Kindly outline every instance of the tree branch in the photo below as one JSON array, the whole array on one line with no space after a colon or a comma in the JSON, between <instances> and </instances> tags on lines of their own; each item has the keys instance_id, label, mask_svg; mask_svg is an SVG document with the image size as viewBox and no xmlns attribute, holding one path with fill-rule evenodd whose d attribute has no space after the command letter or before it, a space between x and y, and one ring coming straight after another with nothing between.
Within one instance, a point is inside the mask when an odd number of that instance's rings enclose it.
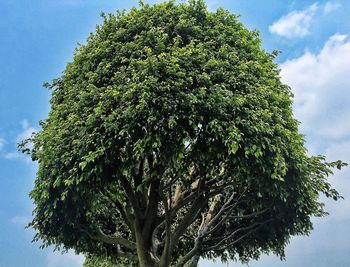
<instances>
[{"instance_id":1,"label":"tree branch","mask_svg":"<svg viewBox=\"0 0 350 267\"><path fill-rule=\"evenodd\" d=\"M145 221L143 226L142 235L146 238L144 239L149 240L151 235L151 229L155 222L157 216L159 200L159 189L160 181L157 179L153 179L155 180L151 181L147 206L144 217Z\"/></svg>"},{"instance_id":2,"label":"tree branch","mask_svg":"<svg viewBox=\"0 0 350 267\"><path fill-rule=\"evenodd\" d=\"M163 251L161 255L161 266L166 266L170 263L171 257L171 228L170 230L171 224L171 215L170 210L171 206L171 202L170 200L169 205L168 207L168 202L166 197L164 194L163 190L160 190L160 194L164 207L166 220L165 221L165 227L166 225L165 232L165 242ZM171 195L170 198L171 199Z\"/></svg>"},{"instance_id":3,"label":"tree branch","mask_svg":"<svg viewBox=\"0 0 350 267\"><path fill-rule=\"evenodd\" d=\"M101 189L100 187L99 192L100 192L102 196L104 196L116 206L116 208L121 215L123 219L128 227L134 238L135 238L135 235L134 230L132 226L132 219L127 212L125 208L120 202L119 200L114 197L113 199L113 193L111 192L106 188Z\"/></svg>"},{"instance_id":4,"label":"tree branch","mask_svg":"<svg viewBox=\"0 0 350 267\"><path fill-rule=\"evenodd\" d=\"M141 210L137 199L134 193L133 189L130 184L125 177L121 175L119 178L120 181L126 193L128 199L135 213L136 218L139 222L142 217Z\"/></svg>"},{"instance_id":5,"label":"tree branch","mask_svg":"<svg viewBox=\"0 0 350 267\"><path fill-rule=\"evenodd\" d=\"M198 236L196 237L194 247L184 256L177 262L176 267L181 267L185 265L188 261L196 255L200 248L200 246L202 242L203 237L204 237L202 233L207 229L207 225L211 220L217 205L219 202L221 195L222 194L219 194L215 196L213 201L212 202L206 215L202 214L202 222L199 227L198 232ZM194 263L190 265L195 265L195 262L192 262ZM195 261L199 261L197 260L199 259L195 260Z\"/></svg>"},{"instance_id":6,"label":"tree branch","mask_svg":"<svg viewBox=\"0 0 350 267\"><path fill-rule=\"evenodd\" d=\"M192 258L196 255L200 247L200 243L201 243L200 239L197 238L195 241L195 244L193 248L184 256L176 263L175 267L182 267Z\"/></svg>"},{"instance_id":7,"label":"tree branch","mask_svg":"<svg viewBox=\"0 0 350 267\"><path fill-rule=\"evenodd\" d=\"M152 250L154 255L159 259L158 249L161 243L158 238L159 229L164 225L165 225L166 221L161 222L163 223L158 224L156 228L154 230L152 234L151 243L152 241Z\"/></svg>"},{"instance_id":8,"label":"tree branch","mask_svg":"<svg viewBox=\"0 0 350 267\"><path fill-rule=\"evenodd\" d=\"M203 250L204 251L206 252L214 250L219 249L221 245L230 240L236 235L240 232L242 232L248 230L248 232L240 237L225 245L225 247L231 246L234 244L235 244L247 236L253 233L257 230L263 225L273 220L274 219L270 219L263 222L258 222L246 227L241 227L232 232L228 237L226 237L222 238L218 243L213 246L208 247Z\"/></svg>"},{"instance_id":9,"label":"tree branch","mask_svg":"<svg viewBox=\"0 0 350 267\"><path fill-rule=\"evenodd\" d=\"M138 257L134 254L127 252L123 252L120 247L120 245L117 245L117 255L121 257L125 258L131 261L136 263L137 261L138 263Z\"/></svg>"},{"instance_id":10,"label":"tree branch","mask_svg":"<svg viewBox=\"0 0 350 267\"><path fill-rule=\"evenodd\" d=\"M245 189L234 203L230 203L234 200L234 196L236 195L232 194L231 196L225 203L221 208L219 211L207 225L206 226L204 230L203 228L202 234L203 236L207 236L214 232L220 225L227 220L228 215L232 209L236 207L240 202L240 201L244 195L244 194L246 190ZM228 212L227 213L215 226L214 225L219 218L221 217L224 212ZM213 225L215 227L214 228L210 230L210 229Z\"/></svg>"},{"instance_id":11,"label":"tree branch","mask_svg":"<svg viewBox=\"0 0 350 267\"><path fill-rule=\"evenodd\" d=\"M186 190L182 192L178 202L171 208L171 218L173 218L176 214L176 212L185 206L190 203L197 197L198 197L198 193L199 193L204 192L206 188L210 188L210 186L214 183L216 183L216 181L212 180L210 180L205 183L206 184L199 189L199 192L197 191L188 191ZM215 195L215 193L214 191L209 194L214 195ZM220 193L219 189L218 191L217 189L217 193ZM164 217L164 213L161 217L161 218Z\"/></svg>"},{"instance_id":12,"label":"tree branch","mask_svg":"<svg viewBox=\"0 0 350 267\"><path fill-rule=\"evenodd\" d=\"M185 233L189 225L191 225L195 219L197 219L198 215L207 204L210 197L210 195L206 196L200 195L193 203L193 204L174 231L171 238L171 245L170 250L171 252L178 242L179 238Z\"/></svg>"},{"instance_id":13,"label":"tree branch","mask_svg":"<svg viewBox=\"0 0 350 267\"><path fill-rule=\"evenodd\" d=\"M119 236L113 235L113 236L105 234L100 228L97 229L97 233L96 235L92 234L87 230L84 228L80 228L80 230L84 232L92 239L103 242L107 244L116 245L122 246L132 251L135 251L135 247L136 245L135 243L124 238Z\"/></svg>"},{"instance_id":14,"label":"tree branch","mask_svg":"<svg viewBox=\"0 0 350 267\"><path fill-rule=\"evenodd\" d=\"M135 163L134 174L133 172L134 184L134 190L139 202L140 207L143 209L147 208L145 206L147 202L146 199L145 193L142 186L142 182L144 171L144 169L145 159L141 159Z\"/></svg>"}]
</instances>

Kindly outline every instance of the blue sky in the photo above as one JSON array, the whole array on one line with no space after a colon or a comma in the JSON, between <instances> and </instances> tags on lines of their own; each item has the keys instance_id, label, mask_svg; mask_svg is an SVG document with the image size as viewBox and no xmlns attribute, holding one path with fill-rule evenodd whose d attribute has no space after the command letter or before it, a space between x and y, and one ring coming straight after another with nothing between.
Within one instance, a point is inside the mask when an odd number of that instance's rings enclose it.
<instances>
[{"instance_id":1,"label":"blue sky","mask_svg":"<svg viewBox=\"0 0 350 267\"><path fill-rule=\"evenodd\" d=\"M77 256L72 252L62 255L49 249L40 250L38 243L30 243L34 232L24 228L30 218L33 207L28 196L35 177L36 166L16 151L16 143L38 128L38 121L45 118L49 109L49 92L42 88L41 84L58 76L71 58L77 43L83 43L88 34L101 22L100 11L109 12L137 5L137 1L77 0L0 0L0 7L0 165L0 267L77 267L82 265L83 257ZM281 76L284 82L291 86L295 96L294 111L295 115L301 122L301 131L306 134L307 146L311 154L324 154L330 159L340 159L350 162L350 70L350 21L348 17L350 10L350 1L315 1L267 0L263 1L243 0L207 0L208 6L213 11L219 6L241 15L240 19L248 28L260 30L263 48L269 51L276 49L283 53L276 59L282 68ZM295 267L299 266L320 267L345 267L350 265L350 167L330 178L331 182L344 196L345 200L337 202L327 201L327 209L332 215L321 219L314 219L314 232L308 237L297 237L292 239L286 251L287 260L283 262L273 256L264 256L260 261L249 263L253 267ZM218 262L214 263L202 261L200 267L212 267L227 266ZM238 267L242 265L230 262L228 266ZM153 3L160 1L143 1Z\"/></svg>"}]
</instances>

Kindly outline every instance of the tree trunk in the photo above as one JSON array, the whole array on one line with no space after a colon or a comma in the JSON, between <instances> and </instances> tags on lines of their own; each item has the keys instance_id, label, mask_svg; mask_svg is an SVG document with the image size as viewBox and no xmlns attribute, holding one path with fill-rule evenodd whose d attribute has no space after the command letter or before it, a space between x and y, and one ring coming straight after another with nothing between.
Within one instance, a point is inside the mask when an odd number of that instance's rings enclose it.
<instances>
[{"instance_id":1,"label":"tree trunk","mask_svg":"<svg viewBox=\"0 0 350 267\"><path fill-rule=\"evenodd\" d=\"M189 266L190 267L197 267L198 265L198 261L199 263L200 256L196 255L197 256L194 256Z\"/></svg>"},{"instance_id":2,"label":"tree trunk","mask_svg":"<svg viewBox=\"0 0 350 267\"><path fill-rule=\"evenodd\" d=\"M147 244L147 240L144 240L143 235L142 237L142 232L140 229L140 227L135 227L136 247L139 264L140 267L158 267L158 265L155 261L151 256L148 250Z\"/></svg>"}]
</instances>

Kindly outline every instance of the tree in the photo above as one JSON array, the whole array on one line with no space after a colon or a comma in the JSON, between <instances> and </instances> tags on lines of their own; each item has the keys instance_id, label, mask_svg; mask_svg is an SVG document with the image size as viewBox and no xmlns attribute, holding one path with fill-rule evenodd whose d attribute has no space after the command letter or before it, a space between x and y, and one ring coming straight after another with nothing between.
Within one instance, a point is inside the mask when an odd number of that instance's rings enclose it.
<instances>
[{"instance_id":1,"label":"tree","mask_svg":"<svg viewBox=\"0 0 350 267\"><path fill-rule=\"evenodd\" d=\"M248 30L237 20L237 16L222 9L212 12L207 11L204 0L176 4L172 1L152 6L141 3L139 8L132 8L130 12L103 15L104 21L76 51L72 62L68 64L62 76L45 85L52 90L51 109L47 119L41 122L42 129L31 138L33 145L30 151L33 160L38 161L39 165L35 186L30 195L35 204L34 217L30 225L37 233L34 240L42 240L45 246L54 245L91 255L88 261L106 259L142 267L197 266L199 257L229 259L238 259L244 262L257 258L263 253L272 252L283 257L285 247L291 236L308 234L312 228L311 217L326 215L318 196L323 194L336 200L340 197L325 178L332 173L332 168L345 166L343 162L326 162L324 156L309 156L305 148L303 137L298 131L298 123L292 115L292 94L290 88L280 81L278 66L273 61L276 54L261 50L258 32Z\"/></svg>"},{"instance_id":2,"label":"tree","mask_svg":"<svg viewBox=\"0 0 350 267\"><path fill-rule=\"evenodd\" d=\"M83 267L134 267L138 266L136 264L131 262L126 259L114 259L109 257L105 257L93 255L89 254L90 255L86 255Z\"/></svg>"}]
</instances>

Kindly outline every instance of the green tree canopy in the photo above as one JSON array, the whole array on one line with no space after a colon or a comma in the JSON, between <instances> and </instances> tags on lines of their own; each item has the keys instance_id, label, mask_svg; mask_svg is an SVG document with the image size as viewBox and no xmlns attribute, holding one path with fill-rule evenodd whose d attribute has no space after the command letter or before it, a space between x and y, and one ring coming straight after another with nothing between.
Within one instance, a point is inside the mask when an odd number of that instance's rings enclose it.
<instances>
[{"instance_id":1,"label":"green tree canopy","mask_svg":"<svg viewBox=\"0 0 350 267\"><path fill-rule=\"evenodd\" d=\"M311 216L324 216L323 204L318 200L320 193L338 200L340 196L326 180L332 168L345 165L340 161L329 163L321 156L309 156L305 148L303 137L298 131L298 123L292 115L292 94L290 88L281 82L278 67L273 61L275 55L261 49L258 33L247 29L237 20L237 16L222 9L209 13L203 0L177 4L173 1L151 6L141 3L140 7L115 14L103 15L104 21L88 38L86 44L77 48L72 62L68 64L62 75L46 86L52 90L51 109L47 119L41 122L42 129L32 137L33 147L30 152L39 165L35 186L30 195L35 204L34 217L30 225L37 231L35 240L42 240L45 246L53 245L92 255L88 261L107 258L116 262L126 262L131 266L196 266L199 258L239 259L243 262L257 258L263 253L272 252L283 257L285 247L291 236L308 234L312 228Z\"/></svg>"},{"instance_id":2,"label":"green tree canopy","mask_svg":"<svg viewBox=\"0 0 350 267\"><path fill-rule=\"evenodd\" d=\"M83 266L84 267L135 267L139 266L135 263L129 261L131 260L121 258L101 256L94 255L88 254L89 255L85 255L85 260Z\"/></svg>"}]
</instances>

